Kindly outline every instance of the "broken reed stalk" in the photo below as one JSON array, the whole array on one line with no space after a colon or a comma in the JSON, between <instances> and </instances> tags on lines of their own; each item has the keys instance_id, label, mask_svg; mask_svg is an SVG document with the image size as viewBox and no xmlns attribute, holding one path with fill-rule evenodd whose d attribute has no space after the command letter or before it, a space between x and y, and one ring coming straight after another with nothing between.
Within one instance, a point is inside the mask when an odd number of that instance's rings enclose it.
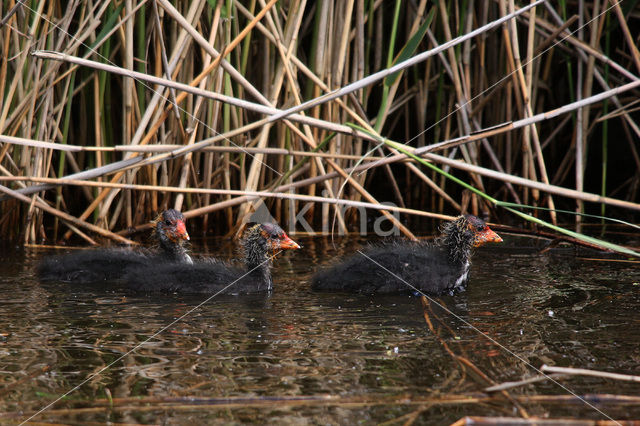
<instances>
[{"instance_id":1,"label":"broken reed stalk","mask_svg":"<svg viewBox=\"0 0 640 426\"><path fill-rule=\"evenodd\" d=\"M566 376L563 374L551 374L549 375L543 375L532 377L525 379L517 381L504 382L500 384L485 388L484 391L488 393L510 389L534 383L545 381L550 379L557 380Z\"/></svg>"},{"instance_id":2,"label":"broken reed stalk","mask_svg":"<svg viewBox=\"0 0 640 426\"><path fill-rule=\"evenodd\" d=\"M127 244L136 245L137 243L121 236L99 227L76 218L66 213L52 207L42 201L35 200L35 205L40 209L72 224L89 230L105 237L121 243ZM25 203L29 204L33 201L27 197L1 185L0 186L0 192Z\"/></svg>"},{"instance_id":3,"label":"broken reed stalk","mask_svg":"<svg viewBox=\"0 0 640 426\"><path fill-rule=\"evenodd\" d=\"M253 199L272 198L342 205L347 207L364 208L401 213L445 220L450 220L455 217L417 210L370 202L355 201L344 199L280 192L215 189L160 186L131 184L111 182L98 182L83 180L76 180L51 178L23 177L0 177L0 181L27 181L53 184L58 185L80 186L104 188L110 188L145 191L155 191L184 194L203 194L234 195L246 197ZM185 217L194 217L189 215L185 211ZM288 190L292 185L287 185Z\"/></svg>"},{"instance_id":4,"label":"broken reed stalk","mask_svg":"<svg viewBox=\"0 0 640 426\"><path fill-rule=\"evenodd\" d=\"M599 203L636 210L640 210L640 204L600 196L600 195L587 193L551 185L546 185L539 182L521 178L472 165L456 160L451 160L445 157L434 154L426 154L423 157L436 163L443 164L473 173L491 177L500 180L517 184L522 186L534 188L554 194L595 203ZM398 161L406 158L405 154L398 154L392 157L388 157L380 162L362 165L354 169L347 169L348 172L367 170L382 164ZM18 181L29 180L35 182L49 182L53 184L64 184L64 180L75 181L80 181L80 179L70 179L73 176L69 176L69 179L34 179L15 177L15 179L4 179ZM323 180L334 178L339 175L335 172L314 180L314 183ZM139 186L138 189L144 189L144 186ZM164 147L158 151L165 151ZM118 188L117 184L111 187ZM237 148L241 150L244 148Z\"/></svg>"},{"instance_id":5,"label":"broken reed stalk","mask_svg":"<svg viewBox=\"0 0 640 426\"><path fill-rule=\"evenodd\" d=\"M463 394L449 394L442 396L407 395L397 396L378 395L374 396L346 396L322 394L318 395L235 397L207 397L197 396L159 397L125 397L108 399L104 398L88 400L80 399L65 400L64 404L72 406L78 405L83 408L67 408L51 409L46 412L50 415L79 414L107 409L136 411L148 408L159 410L170 410L174 408L181 411L200 407L211 410L250 407L293 406L340 406L345 407L388 406L412 406L429 404L441 406L459 405L464 406L503 402L499 397L476 393L465 393ZM583 404L582 399L609 405L638 405L640 398L636 395L592 394L580 395L576 396L563 394L561 395L524 395L514 396L518 402L529 404ZM30 415L23 412L0 412L0 418L14 418ZM39 400L34 404L41 405L43 401Z\"/></svg>"},{"instance_id":6,"label":"broken reed stalk","mask_svg":"<svg viewBox=\"0 0 640 426\"><path fill-rule=\"evenodd\" d=\"M556 194L591 202L609 204L631 209L640 210L640 205L597 195L544 184L534 181L498 172L433 154L426 154L422 156L437 163L444 164L474 173L492 177L503 181L534 188ZM285 150L253 149L236 147L232 148L216 147L203 148L215 151L241 151L280 154L298 154ZM122 148L114 147L113 150L119 150L135 152L164 152L168 151L177 156L174 147L161 146L148 149L142 147ZM143 161L148 164L149 160L138 159L138 161L126 162L119 168L114 164L101 170L96 176L123 170L133 167L139 167L139 162ZM355 170L364 170L408 158L405 154L396 154L395 156L356 168ZM21 144L36 146L45 146L58 145L57 149L63 149L71 151L80 151L81 149L53 144L45 142L21 140ZM471 139L477 139L478 135L472 135L465 140L452 140L449 145L464 143ZM0 140L9 143L16 143L14 138L0 136ZM427 147L427 149L415 150L417 154L430 151L435 147ZM517 122L509 126L520 126ZM87 176L90 172L82 172ZM72 178L81 176L68 176ZM327 177L335 177L335 174ZM210 141L202 141L207 143Z\"/></svg>"},{"instance_id":7,"label":"broken reed stalk","mask_svg":"<svg viewBox=\"0 0 640 426\"><path fill-rule=\"evenodd\" d=\"M595 370L576 368L559 367L544 365L539 369L544 372L557 373L567 375L583 375L587 376L618 380L637 382L640 382L640 376L622 374L616 373L604 372Z\"/></svg>"},{"instance_id":8,"label":"broken reed stalk","mask_svg":"<svg viewBox=\"0 0 640 426\"><path fill-rule=\"evenodd\" d=\"M511 123L507 123L494 129L489 129L460 138L430 146L418 151L431 151L474 141L490 135L494 136L507 131L524 127L534 123L549 119L593 103L599 102L612 96L640 86L640 80L590 97L546 113L539 113L534 116ZM219 139L217 137L212 140L205 140L188 147L183 147L170 152L171 157L182 155L208 145ZM493 176L500 176L510 183L524 184L528 180L503 174L496 172ZM575 195L584 193L580 191L565 190L561 192L586 201L601 202L603 201L588 194L587 199L579 198ZM131 165L130 168L165 160L170 154L162 154L150 159L144 160L142 164ZM530 180L529 186L536 189L543 188L550 188L551 186L541 184L534 180ZM35 52L33 55L52 58L74 60L67 57L57 57L44 53ZM634 208L632 203L624 203L619 204L628 208ZM266 121L262 120L249 126L253 128L258 127L258 123L262 124ZM372 139L365 133L359 132L358 135L368 139ZM161 79L153 78L158 82L162 81L170 86L171 82ZM276 114L275 109L269 109L270 114ZM332 125L326 130L337 130ZM88 62L77 60L78 63L88 64ZM238 106L248 104L239 101ZM479 170L469 166L468 170ZM345 134L349 130L342 129ZM352 128L344 127L354 132ZM236 132L226 137L232 137ZM218 95L211 95L215 98ZM265 109L260 112L267 112Z\"/></svg>"},{"instance_id":9,"label":"broken reed stalk","mask_svg":"<svg viewBox=\"0 0 640 426\"><path fill-rule=\"evenodd\" d=\"M536 123L554 118L558 116L610 98L630 90L640 87L640 78L633 82L614 88L550 111L538 114L513 122L509 122L476 131L471 134L435 144L426 148L430 151L438 149L443 149L497 135L509 131L529 126ZM272 117L286 112L237 99L215 93L194 88L188 85L177 83L164 79L132 72L66 55L40 51L32 53L35 57L67 61L106 70L139 79L152 81L156 84L161 84L195 94L224 102L268 115ZM300 116L294 115L287 118L297 120L304 124L314 125L322 129L356 135L362 139L375 140L366 133L357 131L351 126L336 125L332 123L321 121L316 121ZM199 144L197 147L184 148L173 151L172 155L176 156L187 153L200 148ZM268 122L262 119L242 129L245 132L259 127ZM238 132L232 132L227 138L235 136ZM201 141L210 144L215 141Z\"/></svg>"},{"instance_id":10,"label":"broken reed stalk","mask_svg":"<svg viewBox=\"0 0 640 426\"><path fill-rule=\"evenodd\" d=\"M518 418L504 416L498 417L465 416L449 426L464 426L472 424L478 426L498 426L507 424L515 426L552 426L556 425L577 426L631 426L636 424L639 420L597 420L573 418L569 419L565 418L553 418L551 417L542 419L538 418L526 419L526 420Z\"/></svg>"}]
</instances>

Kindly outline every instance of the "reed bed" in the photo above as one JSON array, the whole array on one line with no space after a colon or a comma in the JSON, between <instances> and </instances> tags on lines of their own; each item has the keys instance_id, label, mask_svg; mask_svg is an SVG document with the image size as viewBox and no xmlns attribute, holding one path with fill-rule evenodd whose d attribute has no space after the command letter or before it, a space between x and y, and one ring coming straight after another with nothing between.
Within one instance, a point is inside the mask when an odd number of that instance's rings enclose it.
<instances>
[{"instance_id":1,"label":"reed bed","mask_svg":"<svg viewBox=\"0 0 640 426\"><path fill-rule=\"evenodd\" d=\"M0 231L5 238L28 244L65 241L73 237L95 244L96 236L127 243L128 230L141 229L156 212L168 207L180 208L191 221L190 232L229 233L263 201L274 218L288 229L310 230L301 226L302 218L317 232L356 230L364 210L373 217L382 216L411 238L411 219L438 218L464 210L506 221L515 217L500 206L519 212L525 206L546 208L532 212L547 224L574 218L556 216L557 209L637 219L640 176L638 101L640 92L639 11L634 2L516 2L512 0L457 2L347 0L342 2L308 2L304 0L184 1L52 2L3 2L0 8L0 193Z\"/></svg>"}]
</instances>

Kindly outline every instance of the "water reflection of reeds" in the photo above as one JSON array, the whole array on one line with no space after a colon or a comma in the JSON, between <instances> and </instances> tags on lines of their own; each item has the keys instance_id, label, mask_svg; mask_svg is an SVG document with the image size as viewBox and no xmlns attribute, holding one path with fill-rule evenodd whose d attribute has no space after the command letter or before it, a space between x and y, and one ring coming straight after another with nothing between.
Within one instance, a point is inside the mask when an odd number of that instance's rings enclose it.
<instances>
[{"instance_id":1,"label":"water reflection of reeds","mask_svg":"<svg viewBox=\"0 0 640 426\"><path fill-rule=\"evenodd\" d=\"M309 290L309 275L319 265L333 261L319 252L330 248L338 258L353 252L363 241L338 240L334 248L321 238L314 242L318 251L313 259L286 257L275 263L275 292L269 296L219 297L179 321L95 377L38 417L41 421L64 422L116 421L125 422L183 422L187 420L225 422L289 422L298 418L348 421L367 418L374 422L412 417L453 422L465 415L512 415L515 403L534 415L570 416L589 412L582 402L566 400L561 388L545 380L509 390L512 401L497 393L481 393L490 384L536 377L536 372L477 333L469 324L492 337L532 365L579 365L586 368L635 373L637 334L628 324L633 324L638 301L634 291L635 271L623 265L575 258L573 250L559 250L543 255L522 247L482 249L474 258L472 281L466 293L439 299L455 316L433 304L428 313L433 328L429 328L419 298L411 296L375 297L361 295L314 293ZM202 298L173 295L135 295L111 288L82 287L34 281L31 268L38 255L11 254L2 270L2 293L12 292L12 302L0 304L0 318L6 325L2 341L2 418L13 419L41 408L108 365L202 302ZM556 379L580 395L597 392L609 414L619 417L634 410L620 403L633 393L634 384L564 376ZM208 242L211 249L226 244L222 241ZM473 364L490 382L473 372ZM233 252L221 250L222 258ZM615 285L605 279L615 277Z\"/></svg>"}]
</instances>

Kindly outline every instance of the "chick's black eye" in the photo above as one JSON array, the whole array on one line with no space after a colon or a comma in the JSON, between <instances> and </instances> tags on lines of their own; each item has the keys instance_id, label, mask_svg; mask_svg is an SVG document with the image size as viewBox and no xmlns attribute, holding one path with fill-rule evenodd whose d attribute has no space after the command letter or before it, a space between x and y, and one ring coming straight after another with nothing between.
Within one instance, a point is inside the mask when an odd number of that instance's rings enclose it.
<instances>
[{"instance_id":1,"label":"chick's black eye","mask_svg":"<svg viewBox=\"0 0 640 426\"><path fill-rule=\"evenodd\" d=\"M167 226L171 226L172 224L171 220L167 219L166 221L165 219L165 223Z\"/></svg>"}]
</instances>

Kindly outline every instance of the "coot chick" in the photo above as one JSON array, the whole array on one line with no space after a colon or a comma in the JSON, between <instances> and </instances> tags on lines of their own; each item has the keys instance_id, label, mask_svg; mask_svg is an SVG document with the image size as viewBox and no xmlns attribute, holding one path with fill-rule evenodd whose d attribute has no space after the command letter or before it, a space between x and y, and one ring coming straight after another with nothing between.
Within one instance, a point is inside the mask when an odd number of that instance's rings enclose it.
<instances>
[{"instance_id":1,"label":"coot chick","mask_svg":"<svg viewBox=\"0 0 640 426\"><path fill-rule=\"evenodd\" d=\"M189 238L182 213L174 209L169 209L160 214L154 221L154 226L152 237L156 246L153 250L132 250L124 248L107 248L82 250L55 256L46 257L40 261L36 268L37 275L43 281L56 281L82 283L88 283L118 280L130 270L147 266L168 263L193 263L185 247L185 243Z\"/></svg>"},{"instance_id":2,"label":"coot chick","mask_svg":"<svg viewBox=\"0 0 640 426\"><path fill-rule=\"evenodd\" d=\"M190 264L194 262L189 255L185 246L186 242L190 240L186 227L183 214L177 210L173 209L168 209L155 219L152 237L156 245L155 250L160 261L163 259L169 262L186 263Z\"/></svg>"},{"instance_id":3,"label":"coot chick","mask_svg":"<svg viewBox=\"0 0 640 426\"><path fill-rule=\"evenodd\" d=\"M473 249L489 242L502 242L501 238L487 226L484 221L472 215L465 215L443 225L441 229L442 234L435 243L402 241L369 248L353 256L342 263L319 272L312 279L312 289L320 291L339 291L363 293L406 293L418 291L431 295L453 294L465 290L469 275L470 260Z\"/></svg>"},{"instance_id":4,"label":"coot chick","mask_svg":"<svg viewBox=\"0 0 640 426\"><path fill-rule=\"evenodd\" d=\"M244 294L270 291L272 289L271 260L280 250L299 249L299 245L288 237L286 233L276 224L270 223L256 224L251 222L246 227L241 243L244 260L244 267L240 267L215 259L198 259L191 265L184 265L172 264L135 270L126 275L124 279L126 286L134 290L142 292L167 292L189 294Z\"/></svg>"}]
</instances>

